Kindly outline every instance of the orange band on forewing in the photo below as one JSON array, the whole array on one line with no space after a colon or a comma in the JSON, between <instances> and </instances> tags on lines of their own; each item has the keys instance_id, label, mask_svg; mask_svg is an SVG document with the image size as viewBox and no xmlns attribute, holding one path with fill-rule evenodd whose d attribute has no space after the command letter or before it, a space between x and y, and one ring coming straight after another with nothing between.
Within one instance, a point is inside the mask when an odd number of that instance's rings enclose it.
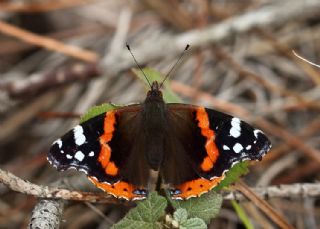
<instances>
[{"instance_id":1,"label":"orange band on forewing","mask_svg":"<svg viewBox=\"0 0 320 229\"><path fill-rule=\"evenodd\" d=\"M145 195L137 195L132 192L138 188L126 182L120 181L114 184L100 183L102 182L97 181L97 179L93 177L88 177L90 181L94 183L97 187L114 196L118 198L124 198L128 200L138 199L142 199L146 197Z\"/></svg>"},{"instance_id":2,"label":"orange band on forewing","mask_svg":"<svg viewBox=\"0 0 320 229\"><path fill-rule=\"evenodd\" d=\"M213 163L209 157L208 155L207 157L205 157L201 165L201 169L204 171L208 171L212 169L213 167Z\"/></svg>"},{"instance_id":3,"label":"orange band on forewing","mask_svg":"<svg viewBox=\"0 0 320 229\"><path fill-rule=\"evenodd\" d=\"M107 165L105 169L106 174L113 176L116 176L118 173L118 167L114 164L115 163L110 161Z\"/></svg>"},{"instance_id":4,"label":"orange band on forewing","mask_svg":"<svg viewBox=\"0 0 320 229\"><path fill-rule=\"evenodd\" d=\"M111 176L117 175L118 171L118 169L113 162L111 162L110 161L111 153L111 149L108 144L112 138L114 130L115 130L114 126L116 122L115 113L111 111L106 113L106 115L104 119L104 127L103 131L104 131L103 135L101 135L99 139L101 148L98 160L107 173L109 175L113 175ZM112 165L109 166L110 162Z\"/></svg>"},{"instance_id":5,"label":"orange band on forewing","mask_svg":"<svg viewBox=\"0 0 320 229\"><path fill-rule=\"evenodd\" d=\"M204 159L201 165L201 167L204 171L208 171L213 168L214 165L219 155L219 151L214 141L215 141L215 133L214 131L210 129L210 124L207 112L206 112L204 107L201 107L196 110L196 118L198 121L198 126L201 130L201 134L207 139L205 147L207 153L212 163L210 164L208 161L207 157L205 158Z\"/></svg>"},{"instance_id":6,"label":"orange band on forewing","mask_svg":"<svg viewBox=\"0 0 320 229\"><path fill-rule=\"evenodd\" d=\"M111 154L111 150L110 147L103 142L100 141L101 148L100 153L98 159L98 160L101 164L104 169L108 164L110 159Z\"/></svg>"},{"instance_id":7,"label":"orange band on forewing","mask_svg":"<svg viewBox=\"0 0 320 229\"><path fill-rule=\"evenodd\" d=\"M220 183L224 178L224 176L220 176L222 177L217 177L211 180L209 180L202 178L198 178L198 179L186 182L176 187L175 188L175 189L179 189L181 192L181 194L173 195L172 196L173 199L187 199L191 197L198 197L205 193L209 191Z\"/></svg>"}]
</instances>

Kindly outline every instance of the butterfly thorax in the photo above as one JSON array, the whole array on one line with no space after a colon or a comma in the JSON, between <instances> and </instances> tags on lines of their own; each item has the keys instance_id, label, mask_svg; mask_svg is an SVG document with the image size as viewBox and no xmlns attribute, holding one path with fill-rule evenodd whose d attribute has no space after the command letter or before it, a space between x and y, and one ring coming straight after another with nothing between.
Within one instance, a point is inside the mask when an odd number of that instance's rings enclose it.
<instances>
[{"instance_id":1,"label":"butterfly thorax","mask_svg":"<svg viewBox=\"0 0 320 229\"><path fill-rule=\"evenodd\" d=\"M151 169L158 171L160 167L163 160L164 147L164 142L167 126L166 105L164 101L162 96L162 92L160 91L158 82L154 81L152 85L151 90L148 92L147 97L143 105L142 119L143 125L143 131L145 136L146 146L146 155L147 161Z\"/></svg>"}]
</instances>

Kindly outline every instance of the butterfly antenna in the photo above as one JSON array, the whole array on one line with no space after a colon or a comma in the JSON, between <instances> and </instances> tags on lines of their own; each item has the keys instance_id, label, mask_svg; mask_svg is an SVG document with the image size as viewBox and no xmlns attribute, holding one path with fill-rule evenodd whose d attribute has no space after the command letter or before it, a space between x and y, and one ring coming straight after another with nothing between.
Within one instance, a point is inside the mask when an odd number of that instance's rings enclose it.
<instances>
[{"instance_id":1,"label":"butterfly antenna","mask_svg":"<svg viewBox=\"0 0 320 229\"><path fill-rule=\"evenodd\" d=\"M143 74L151 89L151 87L152 87L150 82L143 70L142 68L137 61L131 50L129 45L127 43L126 46L128 50L132 56L136 64L140 70Z\"/></svg>"},{"instance_id":2,"label":"butterfly antenna","mask_svg":"<svg viewBox=\"0 0 320 229\"><path fill-rule=\"evenodd\" d=\"M179 63L186 52L189 48L190 46L188 43L185 48L180 55L180 56L176 62L171 68L170 70L166 75L163 81L161 82L160 87L161 88L166 80L170 75L171 73L176 67Z\"/></svg>"}]
</instances>

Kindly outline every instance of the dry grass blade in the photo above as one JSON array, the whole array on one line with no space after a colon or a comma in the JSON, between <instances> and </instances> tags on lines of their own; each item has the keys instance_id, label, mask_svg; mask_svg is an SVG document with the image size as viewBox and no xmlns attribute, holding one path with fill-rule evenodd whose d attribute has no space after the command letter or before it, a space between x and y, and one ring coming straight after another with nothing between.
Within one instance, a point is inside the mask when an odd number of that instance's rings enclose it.
<instances>
[{"instance_id":1,"label":"dry grass blade","mask_svg":"<svg viewBox=\"0 0 320 229\"><path fill-rule=\"evenodd\" d=\"M248 198L250 200L261 210L281 228L284 229L294 229L294 227L287 222L287 220L271 207L267 202L260 198L252 191L250 189L245 183L240 181L235 186L235 188Z\"/></svg>"},{"instance_id":2,"label":"dry grass blade","mask_svg":"<svg viewBox=\"0 0 320 229\"><path fill-rule=\"evenodd\" d=\"M308 60L295 52L293 49L292 52L295 56L304 61L310 64L310 65L314 66L318 68L320 68L320 65L314 63L309 60Z\"/></svg>"},{"instance_id":3,"label":"dry grass blade","mask_svg":"<svg viewBox=\"0 0 320 229\"><path fill-rule=\"evenodd\" d=\"M64 54L84 61L91 62L95 62L99 59L96 53L82 49L78 47L64 44L54 39L38 35L9 24L3 21L0 21L0 32L1 32L7 35L12 36L19 39L32 44L38 46L45 48L49 50L59 52Z\"/></svg>"}]
</instances>

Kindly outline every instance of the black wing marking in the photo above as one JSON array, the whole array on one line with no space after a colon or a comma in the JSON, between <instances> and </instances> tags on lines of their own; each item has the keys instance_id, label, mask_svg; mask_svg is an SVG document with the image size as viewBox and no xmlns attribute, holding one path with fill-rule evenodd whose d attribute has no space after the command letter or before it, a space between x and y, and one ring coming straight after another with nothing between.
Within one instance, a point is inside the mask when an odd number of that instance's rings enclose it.
<instances>
[{"instance_id":1,"label":"black wing marking","mask_svg":"<svg viewBox=\"0 0 320 229\"><path fill-rule=\"evenodd\" d=\"M75 127L53 143L49 151L48 156L48 161L55 167L59 170L66 170L72 168L85 172L87 175L95 177L99 180L105 180L104 174L105 174L103 169L98 161L100 149L99 137L103 134L104 118L106 114L104 113L93 118Z\"/></svg>"},{"instance_id":2,"label":"black wing marking","mask_svg":"<svg viewBox=\"0 0 320 229\"><path fill-rule=\"evenodd\" d=\"M209 117L210 122L210 126L216 133L215 142L219 150L220 154L215 164L213 169L210 173L210 177L219 177L227 171L234 165L239 162L247 160L261 160L264 155L271 149L271 142L262 131L253 127L247 123L235 117L210 109L206 109Z\"/></svg>"}]
</instances>

